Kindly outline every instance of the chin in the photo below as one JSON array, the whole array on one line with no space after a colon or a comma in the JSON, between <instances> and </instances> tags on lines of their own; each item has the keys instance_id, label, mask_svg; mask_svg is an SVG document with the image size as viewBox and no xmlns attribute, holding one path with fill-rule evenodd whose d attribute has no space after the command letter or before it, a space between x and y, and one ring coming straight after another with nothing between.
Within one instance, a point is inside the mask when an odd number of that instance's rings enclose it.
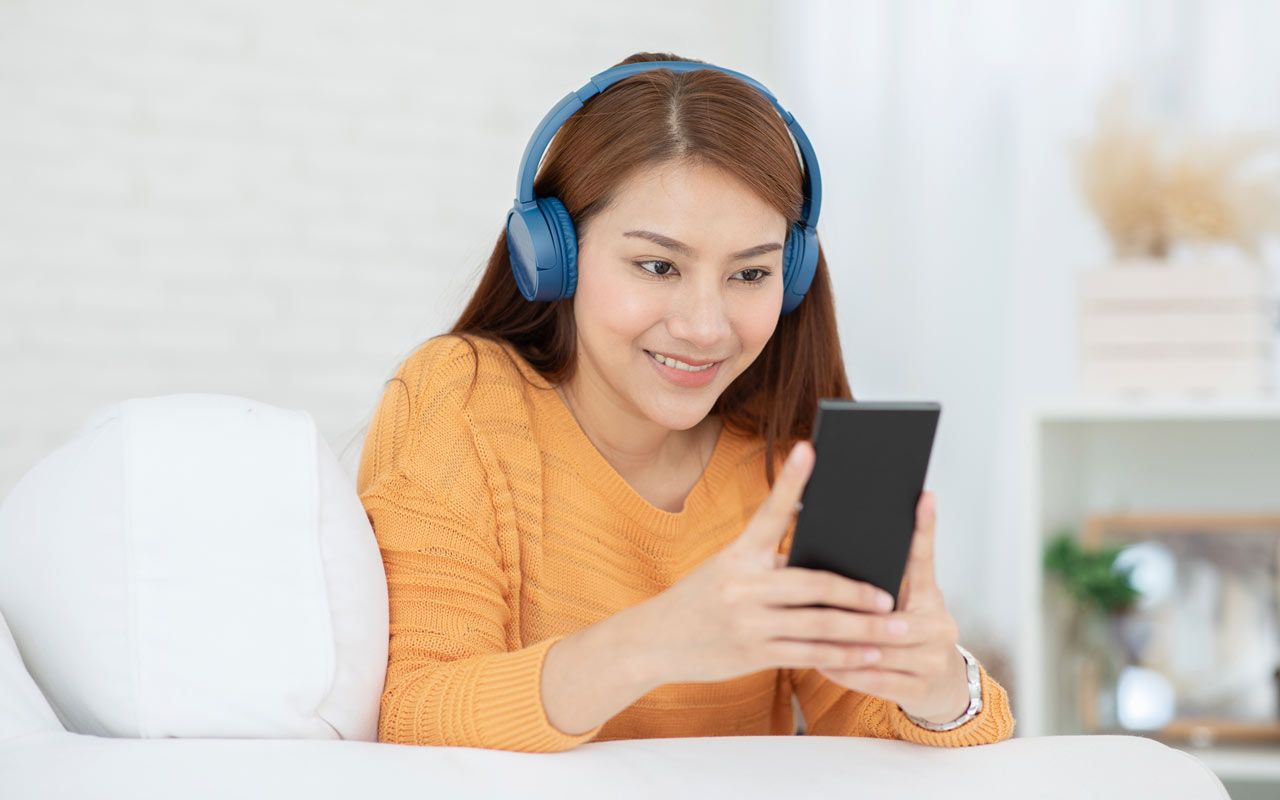
<instances>
[{"instance_id":1,"label":"chin","mask_svg":"<svg viewBox=\"0 0 1280 800\"><path fill-rule=\"evenodd\" d=\"M708 386L708 398L690 398L683 403L675 402L646 404L645 413L652 421L672 431L682 431L692 429L704 421L710 412L718 395L712 394Z\"/></svg>"}]
</instances>

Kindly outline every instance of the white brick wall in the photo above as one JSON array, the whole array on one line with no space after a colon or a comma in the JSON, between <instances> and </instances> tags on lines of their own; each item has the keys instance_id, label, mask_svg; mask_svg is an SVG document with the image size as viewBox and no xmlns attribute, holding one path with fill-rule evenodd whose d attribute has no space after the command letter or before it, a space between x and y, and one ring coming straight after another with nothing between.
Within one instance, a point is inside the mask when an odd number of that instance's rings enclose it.
<instances>
[{"instance_id":1,"label":"white brick wall","mask_svg":"<svg viewBox=\"0 0 1280 800\"><path fill-rule=\"evenodd\" d=\"M593 74L638 50L670 51L743 70L782 94L775 2L768 0L652 0L642 6L559 0L528 3L269 2L32 2L0 2L0 496L99 406L130 397L193 391L229 393L309 411L353 475L364 426L394 365L414 346L449 325L470 293L512 201L517 161L534 126L554 103Z\"/></svg>"}]
</instances>

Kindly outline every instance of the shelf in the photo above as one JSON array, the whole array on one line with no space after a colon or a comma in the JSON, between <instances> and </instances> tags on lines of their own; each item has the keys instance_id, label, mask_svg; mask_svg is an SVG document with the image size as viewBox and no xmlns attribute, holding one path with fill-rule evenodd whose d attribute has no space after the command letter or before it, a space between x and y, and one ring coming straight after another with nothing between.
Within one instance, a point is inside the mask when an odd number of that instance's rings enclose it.
<instances>
[{"instance_id":1,"label":"shelf","mask_svg":"<svg viewBox=\"0 0 1280 800\"><path fill-rule=\"evenodd\" d=\"M1062 529L1077 531L1091 517L1121 514L1226 516L1280 514L1275 475L1280 474L1280 397L1117 399L1080 397L1046 398L1026 409L1023 446L1009 491L1015 506L1009 518L1017 521L1014 559L1020 566L1013 585L1019 599L1014 655L1014 701L1021 735L1060 735L1061 676L1057 672L1064 651L1059 624L1049 603L1042 558L1045 545ZM1280 783L1280 746L1222 741L1214 745L1197 747L1187 742L1172 744L1198 757L1224 779Z\"/></svg>"},{"instance_id":2,"label":"shelf","mask_svg":"<svg viewBox=\"0 0 1280 800\"><path fill-rule=\"evenodd\" d=\"M1210 421L1243 419L1280 422L1280 398L1250 398L1176 399L1122 400L1081 398L1075 400L1047 402L1035 407L1033 413L1039 420L1049 422L1086 422L1164 420Z\"/></svg>"}]
</instances>

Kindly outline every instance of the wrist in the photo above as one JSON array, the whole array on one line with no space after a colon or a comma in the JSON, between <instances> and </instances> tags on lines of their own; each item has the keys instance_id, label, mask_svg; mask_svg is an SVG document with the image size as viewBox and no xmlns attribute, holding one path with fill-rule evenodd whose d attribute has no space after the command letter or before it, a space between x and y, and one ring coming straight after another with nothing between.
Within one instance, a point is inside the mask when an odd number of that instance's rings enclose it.
<instances>
[{"instance_id":1,"label":"wrist","mask_svg":"<svg viewBox=\"0 0 1280 800\"><path fill-rule=\"evenodd\" d=\"M616 668L624 680L642 694L671 681L665 674L663 660L652 647L653 637L648 635L641 605L637 605L621 610L589 629L593 635L598 636L612 652L618 654L615 660Z\"/></svg>"},{"instance_id":2,"label":"wrist","mask_svg":"<svg viewBox=\"0 0 1280 800\"><path fill-rule=\"evenodd\" d=\"M943 724L951 722L964 715L968 708L969 698L966 687L962 687L964 694L944 711L932 714L910 714L917 718L932 724Z\"/></svg>"},{"instance_id":3,"label":"wrist","mask_svg":"<svg viewBox=\"0 0 1280 800\"><path fill-rule=\"evenodd\" d=\"M952 713L950 709L945 709L934 716L915 715L900 705L898 706L915 724L935 730L950 730L963 724L976 717L983 705L980 667L976 659L960 645L956 644L956 650L959 655L964 676L964 706L958 706L959 710Z\"/></svg>"},{"instance_id":4,"label":"wrist","mask_svg":"<svg viewBox=\"0 0 1280 800\"><path fill-rule=\"evenodd\" d=\"M948 685L951 689L948 704L928 714L917 714L913 715L931 723L940 724L951 722L964 714L969 704L969 694L964 659L957 650L954 654L954 665Z\"/></svg>"}]
</instances>

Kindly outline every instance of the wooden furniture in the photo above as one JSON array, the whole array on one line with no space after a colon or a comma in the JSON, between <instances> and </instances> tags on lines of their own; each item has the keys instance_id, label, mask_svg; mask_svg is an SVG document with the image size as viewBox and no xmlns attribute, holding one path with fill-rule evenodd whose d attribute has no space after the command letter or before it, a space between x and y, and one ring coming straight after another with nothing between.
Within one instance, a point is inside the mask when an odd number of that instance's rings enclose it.
<instances>
[{"instance_id":1,"label":"wooden furniture","mask_svg":"<svg viewBox=\"0 0 1280 800\"><path fill-rule=\"evenodd\" d=\"M1014 645L1014 676L1011 697L1020 737L1068 733L1058 678L1064 665L1064 650L1042 562L1045 545L1063 528L1079 531L1082 539L1097 536L1120 518L1149 525L1192 519L1238 521L1254 517L1267 522L1280 514L1280 402L1274 400L1222 400L1189 398L1181 400L1044 402L1028 409L1016 434L1020 454L1009 486L1015 530L1011 534L1019 570L1013 585L1019 617ZM1194 754L1226 781L1273 784L1280 793L1280 749L1270 726L1211 718L1180 720L1161 733L1175 746Z\"/></svg>"}]
</instances>

